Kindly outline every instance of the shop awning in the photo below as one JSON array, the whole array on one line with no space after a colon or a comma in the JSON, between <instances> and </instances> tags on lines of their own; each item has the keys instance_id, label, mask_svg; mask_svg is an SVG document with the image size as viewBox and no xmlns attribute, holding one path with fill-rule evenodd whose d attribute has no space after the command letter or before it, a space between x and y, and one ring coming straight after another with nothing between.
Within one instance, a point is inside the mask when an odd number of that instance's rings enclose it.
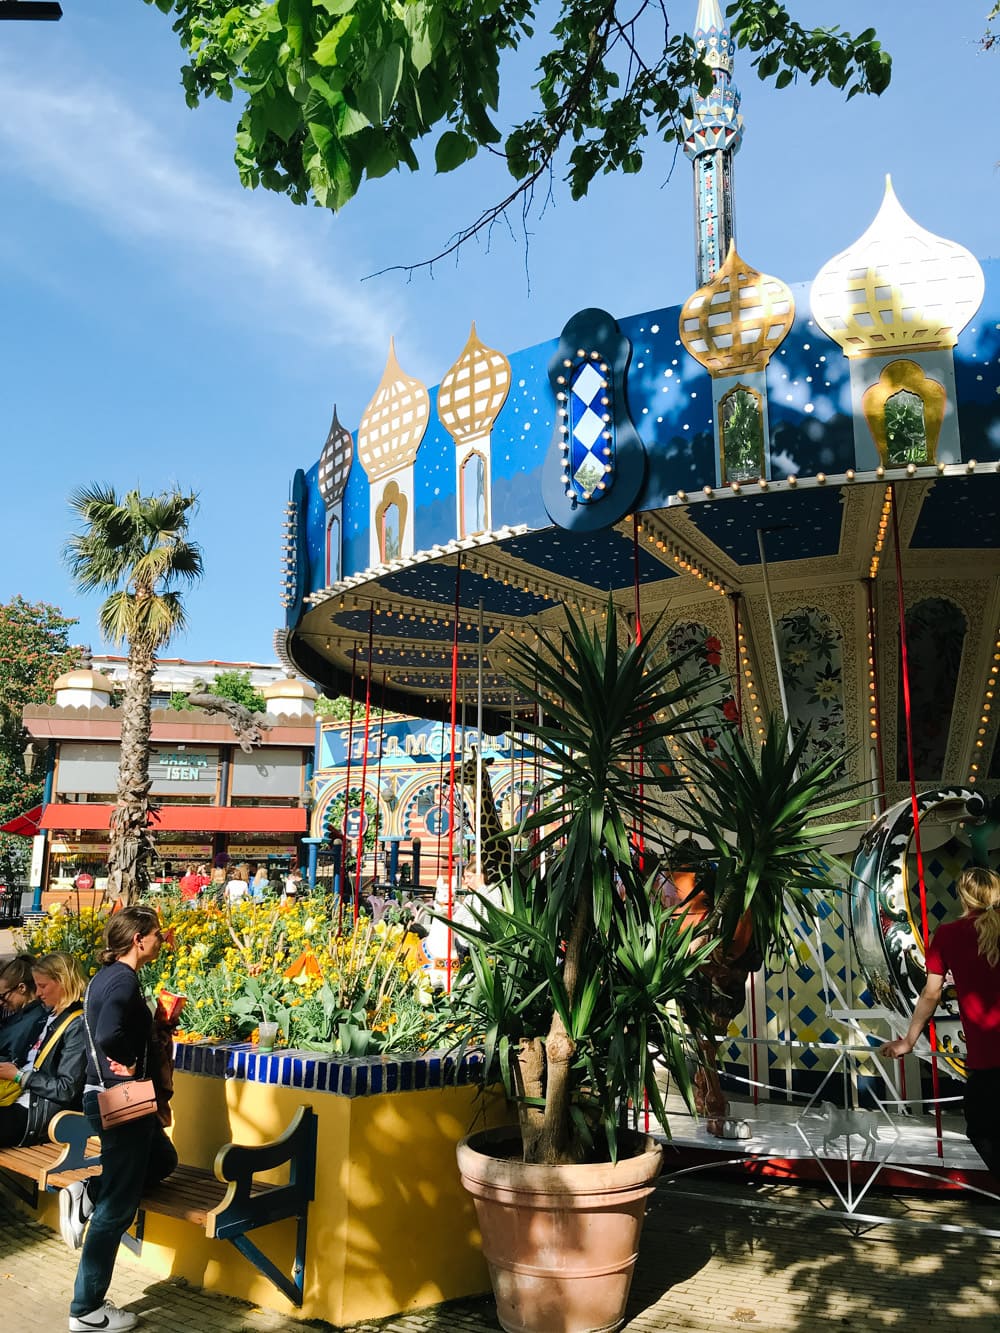
<instances>
[{"instance_id":1,"label":"shop awning","mask_svg":"<svg viewBox=\"0 0 1000 1333\"><path fill-rule=\"evenodd\" d=\"M0 832L10 834L27 837L34 837L39 831L40 825L39 821L44 807L39 805L17 816L0 826Z\"/></svg>"},{"instance_id":2,"label":"shop awning","mask_svg":"<svg viewBox=\"0 0 1000 1333\"><path fill-rule=\"evenodd\" d=\"M176 831L248 833L303 834L307 831L307 811L299 807L233 807L165 805L160 808L154 828ZM109 828L113 805L92 803L52 803L45 807L39 825L43 829L66 830L105 830Z\"/></svg>"}]
</instances>

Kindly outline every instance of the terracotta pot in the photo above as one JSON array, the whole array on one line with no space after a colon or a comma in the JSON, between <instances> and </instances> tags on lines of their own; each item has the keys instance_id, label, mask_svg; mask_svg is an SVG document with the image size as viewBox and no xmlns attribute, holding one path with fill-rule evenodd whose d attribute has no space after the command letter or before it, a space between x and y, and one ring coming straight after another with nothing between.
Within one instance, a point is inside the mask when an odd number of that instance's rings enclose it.
<instances>
[{"instance_id":1,"label":"terracotta pot","mask_svg":"<svg viewBox=\"0 0 1000 1333\"><path fill-rule=\"evenodd\" d=\"M661 1145L641 1135L631 1135L621 1143L624 1152L634 1152L615 1163L549 1167L522 1163L518 1130L509 1128L471 1135L458 1145L457 1154L463 1185L473 1197L497 1303L498 1320L507 1333L608 1333L622 1326L647 1202L662 1163Z\"/></svg>"}]
</instances>

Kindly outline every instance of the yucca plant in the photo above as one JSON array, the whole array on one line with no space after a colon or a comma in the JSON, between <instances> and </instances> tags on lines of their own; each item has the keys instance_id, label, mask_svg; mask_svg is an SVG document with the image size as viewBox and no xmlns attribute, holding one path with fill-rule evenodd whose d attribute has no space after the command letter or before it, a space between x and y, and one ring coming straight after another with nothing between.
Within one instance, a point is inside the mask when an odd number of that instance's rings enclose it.
<instances>
[{"instance_id":1,"label":"yucca plant","mask_svg":"<svg viewBox=\"0 0 1000 1333\"><path fill-rule=\"evenodd\" d=\"M656 1065L665 1061L683 1090L689 1091L690 1047L687 1022L694 1011L692 977L715 942L701 940L652 896L636 844L644 838L647 852L661 851L656 830L664 827L668 797L682 786L666 751L666 740L697 733L704 709L698 683L677 683L678 659L667 659L656 629L638 642L620 642L616 611L610 603L604 626L588 625L566 612L564 632L541 637L533 647L514 645L510 650L519 687L543 709L543 721L529 724L524 744L538 755L543 772L534 813L514 832L535 834L535 842L519 859L497 905L482 903L476 926L456 927L470 945L470 960L455 995L485 1034L488 1065L521 1100L524 1161L553 1164L586 1160L594 1151L618 1155L618 1128L630 1099L637 1106L646 1094L657 1117L664 1117Z\"/></svg>"},{"instance_id":2,"label":"yucca plant","mask_svg":"<svg viewBox=\"0 0 1000 1333\"><path fill-rule=\"evenodd\" d=\"M868 795L867 785L836 780L845 758L840 751L812 764L803 764L809 732L803 728L794 740L781 717L771 716L757 754L735 728L719 738L718 749L709 754L696 745L684 742L685 762L690 780L679 800L680 815L674 814L675 826L694 838L685 845L713 903L712 918L724 950L730 949L742 922L749 926L753 949L760 959L791 946L795 917L812 917L823 893L837 890L847 871L827 849L829 840L860 825L858 810Z\"/></svg>"}]
</instances>

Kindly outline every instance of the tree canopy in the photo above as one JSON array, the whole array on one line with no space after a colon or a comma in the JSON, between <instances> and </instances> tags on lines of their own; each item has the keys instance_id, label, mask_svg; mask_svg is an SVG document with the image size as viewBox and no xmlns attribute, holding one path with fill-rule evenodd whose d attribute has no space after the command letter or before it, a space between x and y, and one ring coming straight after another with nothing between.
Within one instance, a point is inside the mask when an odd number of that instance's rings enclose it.
<instances>
[{"instance_id":1,"label":"tree canopy","mask_svg":"<svg viewBox=\"0 0 1000 1333\"><path fill-rule=\"evenodd\" d=\"M683 26L672 24L665 0L561 0L557 7L532 0L288 0L146 0L176 18L173 25L188 56L181 77L190 106L209 96L245 102L236 135L236 163L244 186L260 186L336 210L356 195L362 183L404 166L418 169L417 145L432 134L437 172L453 171L484 150L500 157L515 185L477 225L490 220L552 170L564 170L573 198L582 197L598 173L638 171L652 145L681 141L693 91L710 92L713 76L685 29L695 21L695 0L682 0L671 9ZM853 36L838 27L803 27L778 0L737 0L727 8L734 39L760 77L784 88L800 75L814 84L826 81L847 94L882 92L890 82L891 60L871 28ZM533 107L521 120L505 126L501 105L512 54L529 45L540 53L532 89ZM523 69L511 74L522 91Z\"/></svg>"},{"instance_id":2,"label":"tree canopy","mask_svg":"<svg viewBox=\"0 0 1000 1333\"><path fill-rule=\"evenodd\" d=\"M26 740L21 715L25 705L51 703L53 686L57 677L73 665L74 655L68 641L68 631L76 622L45 602L30 602L16 595L9 602L0 604L0 823L4 823L40 802L44 779L43 766L38 764L30 776L25 772L24 755ZM9 875L23 864L31 847L28 839L0 834L0 879Z\"/></svg>"}]
</instances>

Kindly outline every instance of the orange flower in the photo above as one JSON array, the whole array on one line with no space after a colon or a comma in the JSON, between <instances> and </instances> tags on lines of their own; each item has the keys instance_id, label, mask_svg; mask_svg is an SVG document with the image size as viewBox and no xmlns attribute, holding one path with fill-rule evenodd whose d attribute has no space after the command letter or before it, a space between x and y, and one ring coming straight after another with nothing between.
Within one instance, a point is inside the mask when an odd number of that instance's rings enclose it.
<instances>
[{"instance_id":1,"label":"orange flower","mask_svg":"<svg viewBox=\"0 0 1000 1333\"><path fill-rule=\"evenodd\" d=\"M283 976L298 985L305 985L310 978L321 978L323 974L321 964L312 949L307 949L285 969Z\"/></svg>"}]
</instances>

